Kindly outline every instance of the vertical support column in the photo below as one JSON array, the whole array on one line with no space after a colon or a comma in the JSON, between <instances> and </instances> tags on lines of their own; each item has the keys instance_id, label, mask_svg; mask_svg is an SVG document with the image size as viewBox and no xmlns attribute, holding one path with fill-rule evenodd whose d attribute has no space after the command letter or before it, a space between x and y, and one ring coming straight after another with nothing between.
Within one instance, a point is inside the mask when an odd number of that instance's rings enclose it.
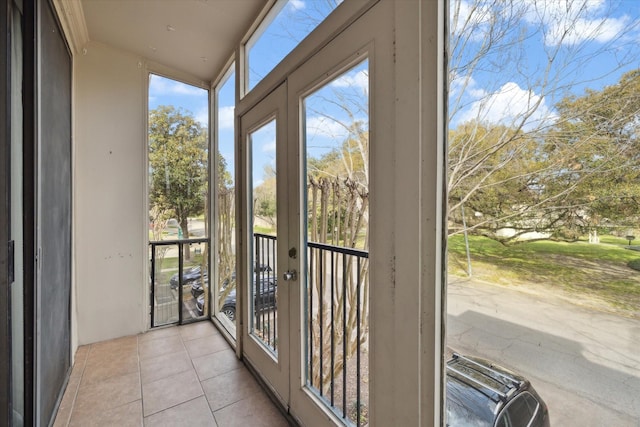
<instances>
[{"instance_id":1,"label":"vertical support column","mask_svg":"<svg viewBox=\"0 0 640 427\"><path fill-rule=\"evenodd\" d=\"M10 238L10 229L9 220L11 212L10 205L9 185L11 172L10 165L10 120L10 81L11 53L8 40L9 28L9 0L0 4L0 45L2 49L0 53L2 59L0 69L0 138L3 142L0 146L0 209L1 213L0 218L0 362L4 368L0 372L0 425L9 425L9 410L11 383L9 374L11 367L11 347L9 315L10 294L9 289L9 272L10 266L8 242Z\"/></svg>"},{"instance_id":2,"label":"vertical support column","mask_svg":"<svg viewBox=\"0 0 640 427\"><path fill-rule=\"evenodd\" d=\"M446 124L444 106L445 81L444 54L444 31L445 1L395 1L390 19L394 21L394 61L391 71L373 68L380 78L392 79L395 83L391 93L376 93L378 102L374 106L374 118L393 128L393 140L385 147L373 146L372 169L377 170L371 201L377 225L373 228L370 253L372 286L371 307L371 422L376 425L440 426L442 421L443 281L443 220L444 132ZM390 112L383 104L392 103Z\"/></svg>"}]
</instances>

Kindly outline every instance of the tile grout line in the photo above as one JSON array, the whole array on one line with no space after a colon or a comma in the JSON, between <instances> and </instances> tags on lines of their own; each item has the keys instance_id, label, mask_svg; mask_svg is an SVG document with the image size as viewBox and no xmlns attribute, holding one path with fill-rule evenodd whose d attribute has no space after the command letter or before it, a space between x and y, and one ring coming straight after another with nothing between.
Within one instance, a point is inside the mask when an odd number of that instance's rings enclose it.
<instances>
[{"instance_id":1,"label":"tile grout line","mask_svg":"<svg viewBox=\"0 0 640 427\"><path fill-rule=\"evenodd\" d=\"M73 392L73 397L67 419L64 425L68 427L72 418L75 407L76 401L82 381L84 373L86 368L86 364L90 353L93 347L93 344L90 344L85 356L82 362L78 383ZM76 356L77 354L77 348L76 350ZM72 370L73 373L73 367Z\"/></svg>"},{"instance_id":2,"label":"tile grout line","mask_svg":"<svg viewBox=\"0 0 640 427\"><path fill-rule=\"evenodd\" d=\"M141 409L141 414L140 412L141 420L141 426L144 426L144 394L142 380L142 369L140 353L140 333L136 337L136 351L138 362L138 375L140 391Z\"/></svg>"}]
</instances>

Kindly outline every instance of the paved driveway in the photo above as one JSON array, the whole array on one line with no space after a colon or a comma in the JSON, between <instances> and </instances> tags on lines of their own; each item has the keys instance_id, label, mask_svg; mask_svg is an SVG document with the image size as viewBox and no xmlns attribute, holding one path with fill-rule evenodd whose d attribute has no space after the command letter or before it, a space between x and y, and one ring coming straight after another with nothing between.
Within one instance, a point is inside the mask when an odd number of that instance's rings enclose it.
<instances>
[{"instance_id":1,"label":"paved driveway","mask_svg":"<svg viewBox=\"0 0 640 427\"><path fill-rule=\"evenodd\" d=\"M447 345L454 350L491 359L528 377L549 405L552 426L609 427L640 427L640 321L582 308L550 295L531 294L505 287L452 278L448 291Z\"/></svg>"}]
</instances>

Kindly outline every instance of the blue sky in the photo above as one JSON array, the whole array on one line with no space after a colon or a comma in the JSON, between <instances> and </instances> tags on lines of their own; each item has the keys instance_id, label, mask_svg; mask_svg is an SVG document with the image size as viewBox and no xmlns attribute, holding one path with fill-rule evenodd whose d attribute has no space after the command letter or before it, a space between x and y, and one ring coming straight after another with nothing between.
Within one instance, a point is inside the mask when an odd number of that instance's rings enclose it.
<instances>
[{"instance_id":1,"label":"blue sky","mask_svg":"<svg viewBox=\"0 0 640 427\"><path fill-rule=\"evenodd\" d=\"M190 113L201 123L207 127L208 121L208 91L206 90L156 75L150 75L149 90L149 110L156 109L159 105L172 105L178 108L182 108Z\"/></svg>"},{"instance_id":2,"label":"blue sky","mask_svg":"<svg viewBox=\"0 0 640 427\"><path fill-rule=\"evenodd\" d=\"M250 52L251 74L250 81L252 87L278 63L330 13L331 9L343 0L328 1L290 0L280 10L279 14L270 26L262 32L261 37L252 45ZM207 125L208 109L207 91L172 80L157 76L152 76L149 91L149 108L153 109L160 105L173 105L191 112L203 125ZM221 88L219 94L219 121L213 130L218 132L220 154L226 159L229 171L233 175L234 105L235 101L234 82L235 75L232 75ZM262 172L266 163L275 164L275 135L271 132L264 132L255 141L257 147L254 162L254 175L258 184L262 179ZM315 130L319 129L317 120L313 122Z\"/></svg>"},{"instance_id":3,"label":"blue sky","mask_svg":"<svg viewBox=\"0 0 640 427\"><path fill-rule=\"evenodd\" d=\"M519 5L526 9L512 27L512 35L528 34L526 41L514 50L486 56L482 64L471 72L467 69L450 76L450 110L452 126L477 117L491 123L509 123L524 112L529 104L540 103L529 119L528 127L551 123L555 117L554 105L568 94L581 95L587 88L598 90L617 81L624 72L640 67L640 0L579 0L569 3L551 0L541 1L523 0ZM329 13L328 3L308 0L291 0L282 8L279 16L250 50L252 86L258 77L266 75L281 59ZM336 91L350 89L353 97L368 95L368 73L363 64L316 94L308 100L307 133L309 154L319 156L342 142L347 136L339 122L346 120L342 112L322 106L322 100L335 95ZM172 104L191 112L203 124L207 124L208 106L208 91L155 76L150 81L149 108L163 104ZM454 12L459 11L458 23L470 18L474 25L474 32L464 33L468 43L462 57L473 57L480 47L488 24L494 11L481 5L471 16L472 4L471 0L451 0L451 18L453 33L466 31L452 21ZM220 92L220 121L215 128L219 133L221 154L226 158L229 169L233 173L233 106L235 97L232 77ZM274 141L256 141L261 147L254 160L254 175L259 182L264 165L275 160ZM552 53L558 55L550 74L559 87L553 89L539 82L546 66L546 56ZM560 42L559 36L567 29L566 37ZM458 110L455 101L459 95L461 103ZM367 119L365 114L360 114L355 120ZM327 120L327 115L337 117L337 121Z\"/></svg>"},{"instance_id":4,"label":"blue sky","mask_svg":"<svg viewBox=\"0 0 640 427\"><path fill-rule=\"evenodd\" d=\"M564 97L571 94L581 96L587 88L597 90L617 82L623 73L639 67L640 17L640 1L579 0L568 3L564 1L537 1L525 0L520 3L523 12L511 26L513 37L526 34L525 42L505 52L486 57L473 72L463 68L459 74L452 73L450 77L450 110L452 127L470 119L479 118L487 122L507 124L527 110L527 105L540 104L529 120L528 128L551 122L555 117L554 105ZM463 54L467 59L478 53L492 15L491 9L478 9L472 14L472 1L463 0L453 3L450 17L453 33L452 40L458 34L468 41ZM554 63L549 69L550 81L558 86L542 83L548 55L556 55ZM461 26L470 19L475 32ZM457 95L461 95L460 109L455 109ZM454 10L459 10L459 19L454 23ZM452 8L459 3L459 9Z\"/></svg>"}]
</instances>

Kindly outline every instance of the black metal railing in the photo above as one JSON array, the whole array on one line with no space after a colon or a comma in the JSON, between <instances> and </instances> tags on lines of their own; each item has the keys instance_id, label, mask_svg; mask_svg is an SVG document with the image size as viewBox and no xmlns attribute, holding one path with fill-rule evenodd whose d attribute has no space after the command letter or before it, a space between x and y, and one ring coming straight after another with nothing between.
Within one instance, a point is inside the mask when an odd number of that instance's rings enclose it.
<instances>
[{"instance_id":1,"label":"black metal railing","mask_svg":"<svg viewBox=\"0 0 640 427\"><path fill-rule=\"evenodd\" d=\"M368 374L363 375L363 364L367 364L364 372L368 372L368 297L369 293L368 252L354 249L308 242L308 276L306 302L307 328L307 383L345 423L360 426L368 423Z\"/></svg>"},{"instance_id":2,"label":"black metal railing","mask_svg":"<svg viewBox=\"0 0 640 427\"><path fill-rule=\"evenodd\" d=\"M254 274L252 288L253 301L252 302L253 316L252 331L268 348L277 353L277 293L276 236L254 233Z\"/></svg>"},{"instance_id":3,"label":"black metal railing","mask_svg":"<svg viewBox=\"0 0 640 427\"><path fill-rule=\"evenodd\" d=\"M151 268L150 275L151 287L150 306L151 328L176 323L181 324L206 318L209 312L208 274L209 270L208 256L209 250L209 238L188 239L155 241L149 241Z\"/></svg>"}]
</instances>

